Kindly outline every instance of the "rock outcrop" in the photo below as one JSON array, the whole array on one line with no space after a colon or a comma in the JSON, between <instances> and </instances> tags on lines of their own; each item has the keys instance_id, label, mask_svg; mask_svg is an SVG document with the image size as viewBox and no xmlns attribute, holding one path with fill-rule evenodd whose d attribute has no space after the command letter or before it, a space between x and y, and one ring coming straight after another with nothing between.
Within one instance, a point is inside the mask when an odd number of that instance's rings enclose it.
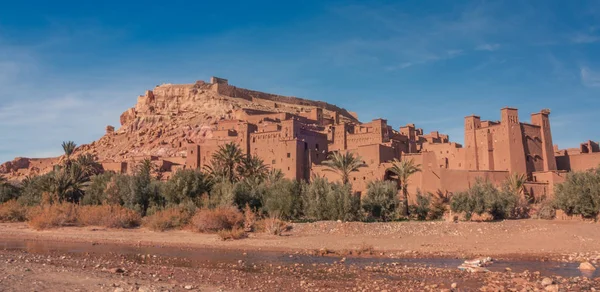
<instances>
[{"instance_id":1,"label":"rock outcrop","mask_svg":"<svg viewBox=\"0 0 600 292\"><path fill-rule=\"evenodd\" d=\"M220 120L236 118L236 111L247 109L298 114L317 108L323 109L323 114L330 117L339 116L339 119L357 122L356 115L334 105L323 102L271 94L236 87L228 84L227 80L213 77L210 83L199 81L193 84L166 84L160 85L138 97L135 106L123 112L120 117L120 129L108 126L104 136L90 144L82 145L75 150L75 156L85 153L93 154L101 161L127 161L136 157L149 156L174 157L186 155L186 147L188 143L200 143L206 138L210 138L215 124ZM60 161L60 157L52 160L36 159L43 162L44 168L39 168L28 158L18 158L0 165L0 173L12 179L21 179L30 174L47 172L53 168L46 166L50 161Z\"/></svg>"}]
</instances>

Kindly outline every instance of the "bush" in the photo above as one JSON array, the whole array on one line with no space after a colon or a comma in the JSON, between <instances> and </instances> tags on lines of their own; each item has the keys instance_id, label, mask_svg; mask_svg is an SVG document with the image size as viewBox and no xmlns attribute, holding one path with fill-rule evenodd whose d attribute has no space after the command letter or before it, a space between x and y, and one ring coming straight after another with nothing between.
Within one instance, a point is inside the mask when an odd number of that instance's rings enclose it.
<instances>
[{"instance_id":1,"label":"bush","mask_svg":"<svg viewBox=\"0 0 600 292\"><path fill-rule=\"evenodd\" d=\"M360 198L352 194L350 185L344 185L336 183L330 183L324 178L314 178L312 183L307 185L303 191L303 199L304 213L308 219L317 220L335 220L352 221L360 218Z\"/></svg>"},{"instance_id":2,"label":"bush","mask_svg":"<svg viewBox=\"0 0 600 292\"><path fill-rule=\"evenodd\" d=\"M301 196L302 192L302 183L285 179L281 179L270 183L265 184L265 192L264 192L262 205L264 211L270 215L277 215L281 218L287 220L299 219L302 212L302 200Z\"/></svg>"},{"instance_id":3,"label":"bush","mask_svg":"<svg viewBox=\"0 0 600 292\"><path fill-rule=\"evenodd\" d=\"M238 227L234 227L233 229L229 230L221 230L217 232L218 236L223 240L236 240L241 239L247 237L246 233L243 229Z\"/></svg>"},{"instance_id":4,"label":"bush","mask_svg":"<svg viewBox=\"0 0 600 292\"><path fill-rule=\"evenodd\" d=\"M187 201L196 202L196 203L200 202L200 199L203 194L209 193L211 186L211 182L208 176L197 170L193 170L178 170L167 182L162 185L162 193L165 199L167 205L177 205ZM197 207L203 207L198 204Z\"/></svg>"},{"instance_id":5,"label":"bush","mask_svg":"<svg viewBox=\"0 0 600 292\"><path fill-rule=\"evenodd\" d=\"M171 229L182 228L188 224L193 213L191 213L187 210L183 208L175 207L162 210L156 212L152 215L144 218L144 226L145 226L152 230L159 231L163 231Z\"/></svg>"},{"instance_id":6,"label":"bush","mask_svg":"<svg viewBox=\"0 0 600 292\"><path fill-rule=\"evenodd\" d=\"M65 226L75 226L78 222L77 214L78 210L77 205L70 203L62 203L53 205L41 206L31 208L28 214L28 223L33 229L40 230L54 228Z\"/></svg>"},{"instance_id":7,"label":"bush","mask_svg":"<svg viewBox=\"0 0 600 292\"><path fill-rule=\"evenodd\" d=\"M81 201L81 204L86 205L101 205L107 201L107 188L111 183L116 186L115 180L117 175L111 172L107 172L102 174L91 177L91 180L89 186L86 190L84 195ZM120 203L120 199L116 202L110 202L114 204Z\"/></svg>"},{"instance_id":8,"label":"bush","mask_svg":"<svg viewBox=\"0 0 600 292\"><path fill-rule=\"evenodd\" d=\"M272 235L280 235L289 228L287 223L286 222L281 220L277 215L271 215L270 217L263 219L261 223L260 224L262 227L262 231Z\"/></svg>"},{"instance_id":9,"label":"bush","mask_svg":"<svg viewBox=\"0 0 600 292\"><path fill-rule=\"evenodd\" d=\"M435 195L431 195L431 201L429 215L429 219L432 220L438 220L442 218L446 212L447 211L447 207L449 203L449 197L448 193L443 193L445 192L438 191Z\"/></svg>"},{"instance_id":10,"label":"bush","mask_svg":"<svg viewBox=\"0 0 600 292\"><path fill-rule=\"evenodd\" d=\"M400 202L398 198L398 190L395 182L389 181L375 181L369 183L366 195L362 199L362 207L369 215L371 217L379 219L383 221L388 221L393 220Z\"/></svg>"},{"instance_id":11,"label":"bush","mask_svg":"<svg viewBox=\"0 0 600 292\"><path fill-rule=\"evenodd\" d=\"M539 219L543 219L548 220L554 219L556 216L556 211L551 201L545 200L546 201L542 201L537 212L537 215Z\"/></svg>"},{"instance_id":12,"label":"bush","mask_svg":"<svg viewBox=\"0 0 600 292\"><path fill-rule=\"evenodd\" d=\"M565 182L556 185L555 190L555 197L554 201L555 207L562 210L569 215L581 215L585 218L593 218L599 215L600 209L600 168L594 171L569 173L566 178Z\"/></svg>"},{"instance_id":13,"label":"bush","mask_svg":"<svg viewBox=\"0 0 600 292\"><path fill-rule=\"evenodd\" d=\"M244 219L243 215L236 207L219 207L215 209L202 209L198 210L191 220L192 227L195 231L202 232L217 232L221 230L230 230L236 227L241 227Z\"/></svg>"},{"instance_id":14,"label":"bush","mask_svg":"<svg viewBox=\"0 0 600 292\"><path fill-rule=\"evenodd\" d=\"M51 181L51 176L47 174L45 175L28 177L23 180L21 184L21 193L18 199L19 203L24 205L31 206L39 205L42 201L42 193L46 192Z\"/></svg>"},{"instance_id":15,"label":"bush","mask_svg":"<svg viewBox=\"0 0 600 292\"><path fill-rule=\"evenodd\" d=\"M0 184L0 204L3 203L8 202L8 201L17 199L20 195L20 189L15 185L10 184L10 183L3 184L5 185Z\"/></svg>"},{"instance_id":16,"label":"bush","mask_svg":"<svg viewBox=\"0 0 600 292\"><path fill-rule=\"evenodd\" d=\"M411 206L411 209L410 214L412 214L416 215L418 220L426 220L430 212L431 196L430 194L423 195L419 190L416 195L416 204Z\"/></svg>"},{"instance_id":17,"label":"bush","mask_svg":"<svg viewBox=\"0 0 600 292\"><path fill-rule=\"evenodd\" d=\"M78 217L78 224L85 226L101 226L109 228L132 228L140 225L141 218L139 214L132 210L116 205L103 205L99 206L83 206L79 207Z\"/></svg>"},{"instance_id":18,"label":"bush","mask_svg":"<svg viewBox=\"0 0 600 292\"><path fill-rule=\"evenodd\" d=\"M248 232L254 231L256 226L257 218L257 217L255 213L248 204L244 209L244 230Z\"/></svg>"},{"instance_id":19,"label":"bush","mask_svg":"<svg viewBox=\"0 0 600 292\"><path fill-rule=\"evenodd\" d=\"M227 181L222 181L224 182L219 182L213 185L210 193L208 202L210 206L203 206L205 207L216 208L214 207L233 206L235 197L234 192L235 184Z\"/></svg>"},{"instance_id":20,"label":"bush","mask_svg":"<svg viewBox=\"0 0 600 292\"><path fill-rule=\"evenodd\" d=\"M28 222L31 227L38 230L68 226L101 226L111 228L130 228L138 226L141 220L140 215L134 211L118 206L100 205L102 206L81 206L70 203L62 203L50 205L34 207L28 213Z\"/></svg>"},{"instance_id":21,"label":"bush","mask_svg":"<svg viewBox=\"0 0 600 292\"><path fill-rule=\"evenodd\" d=\"M23 206L15 200L10 200L0 205L0 222L24 222L27 218L27 208Z\"/></svg>"},{"instance_id":22,"label":"bush","mask_svg":"<svg viewBox=\"0 0 600 292\"><path fill-rule=\"evenodd\" d=\"M248 180L244 180L234 184L233 193L234 205L241 209L248 204L253 210L258 210L262 208L262 201L266 188L264 184L258 183L254 181Z\"/></svg>"},{"instance_id":23,"label":"bush","mask_svg":"<svg viewBox=\"0 0 600 292\"><path fill-rule=\"evenodd\" d=\"M161 182L156 180L152 176L152 163L147 160L139 164L136 171L133 176L118 176L117 184L117 188L124 207L137 211L140 215L145 216L148 209L152 206L163 206L164 204L160 195L160 188Z\"/></svg>"},{"instance_id":24,"label":"bush","mask_svg":"<svg viewBox=\"0 0 600 292\"><path fill-rule=\"evenodd\" d=\"M464 192L459 192L452 197L451 204L452 211L457 212L464 212L467 219L471 218L472 214L482 215L484 213L489 213L493 218L495 220L503 219L509 217L514 211L517 200L517 198L513 193L500 191L489 182L478 179L470 189Z\"/></svg>"}]
</instances>

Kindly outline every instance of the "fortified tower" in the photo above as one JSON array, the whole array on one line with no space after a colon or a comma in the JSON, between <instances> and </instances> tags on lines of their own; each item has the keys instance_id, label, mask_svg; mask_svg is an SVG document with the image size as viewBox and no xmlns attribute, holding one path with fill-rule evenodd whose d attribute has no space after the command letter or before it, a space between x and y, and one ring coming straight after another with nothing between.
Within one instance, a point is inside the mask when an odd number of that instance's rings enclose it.
<instances>
[{"instance_id":1,"label":"fortified tower","mask_svg":"<svg viewBox=\"0 0 600 292\"><path fill-rule=\"evenodd\" d=\"M540 127L542 149L543 169L545 171L551 171L557 169L555 156L554 153L549 118L550 110L545 109L537 113L531 115L531 123Z\"/></svg>"},{"instance_id":2,"label":"fortified tower","mask_svg":"<svg viewBox=\"0 0 600 292\"><path fill-rule=\"evenodd\" d=\"M501 170L507 170L512 173L515 172L524 174L527 170L525 160L525 153L523 145L523 132L519 121L518 110L515 108L506 107L506 108L501 109L501 126L503 130L504 138L507 143L505 145L506 148L501 150L500 155L506 155L507 159L507 169L498 169Z\"/></svg>"},{"instance_id":3,"label":"fortified tower","mask_svg":"<svg viewBox=\"0 0 600 292\"><path fill-rule=\"evenodd\" d=\"M473 170L479 170L478 155L478 148L476 136L477 129L481 128L481 121L479 116L472 115L465 117L464 141L465 145L465 165L466 169Z\"/></svg>"}]
</instances>

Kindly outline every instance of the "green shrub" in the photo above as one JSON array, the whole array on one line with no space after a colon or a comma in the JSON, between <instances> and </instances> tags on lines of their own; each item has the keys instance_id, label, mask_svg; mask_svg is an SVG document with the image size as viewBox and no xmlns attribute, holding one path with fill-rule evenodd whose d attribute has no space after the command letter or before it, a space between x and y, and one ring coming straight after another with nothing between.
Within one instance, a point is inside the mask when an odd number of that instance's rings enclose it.
<instances>
[{"instance_id":1,"label":"green shrub","mask_svg":"<svg viewBox=\"0 0 600 292\"><path fill-rule=\"evenodd\" d=\"M18 186L11 183L5 182L7 183L2 183L2 181L0 181L0 203L8 202L8 201L16 199L20 196L21 192L20 188Z\"/></svg>"},{"instance_id":2,"label":"green shrub","mask_svg":"<svg viewBox=\"0 0 600 292\"><path fill-rule=\"evenodd\" d=\"M335 220L352 221L360 218L360 198L352 193L350 185L344 185L336 183L330 183L326 178L314 178L312 183L307 185L303 191L303 199L304 213L308 219L317 220Z\"/></svg>"},{"instance_id":3,"label":"green shrub","mask_svg":"<svg viewBox=\"0 0 600 292\"><path fill-rule=\"evenodd\" d=\"M39 205L42 200L42 193L46 192L51 181L51 178L49 174L44 175L28 177L23 180L21 184L21 194L18 200L21 204L30 206Z\"/></svg>"},{"instance_id":4,"label":"green shrub","mask_svg":"<svg viewBox=\"0 0 600 292\"><path fill-rule=\"evenodd\" d=\"M262 203L263 211L271 215L276 215L285 220L299 219L302 212L302 203L301 196L303 184L299 182L286 179L279 179L279 180L265 184L265 190Z\"/></svg>"},{"instance_id":5,"label":"green shrub","mask_svg":"<svg viewBox=\"0 0 600 292\"><path fill-rule=\"evenodd\" d=\"M447 207L450 201L449 196L447 192L438 191L434 194L430 194L431 198L430 210L428 215L430 220L438 220L442 218L447 210Z\"/></svg>"},{"instance_id":6,"label":"green shrub","mask_svg":"<svg viewBox=\"0 0 600 292\"><path fill-rule=\"evenodd\" d=\"M107 187L109 184L117 175L111 172L107 172L102 174L93 176L88 187L85 192L85 194L81 200L81 204L86 205L100 205L106 202L107 197L106 192Z\"/></svg>"},{"instance_id":7,"label":"green shrub","mask_svg":"<svg viewBox=\"0 0 600 292\"><path fill-rule=\"evenodd\" d=\"M430 194L423 194L419 191L417 191L416 198L416 204L411 206L411 210L409 214L416 215L418 220L426 220L430 212L431 196Z\"/></svg>"},{"instance_id":8,"label":"green shrub","mask_svg":"<svg viewBox=\"0 0 600 292\"><path fill-rule=\"evenodd\" d=\"M565 182L556 185L555 190L555 197L554 201L555 207L562 210L569 215L581 215L586 218L592 218L597 216L600 211L600 168L594 171L569 173L566 178Z\"/></svg>"},{"instance_id":9,"label":"green shrub","mask_svg":"<svg viewBox=\"0 0 600 292\"><path fill-rule=\"evenodd\" d=\"M167 205L178 205L184 202L194 202L198 203L200 202L199 198L204 194L209 193L212 185L211 181L207 175L197 170L178 170L166 183L162 184L161 191ZM198 208L203 206L197 205Z\"/></svg>"},{"instance_id":10,"label":"green shrub","mask_svg":"<svg viewBox=\"0 0 600 292\"><path fill-rule=\"evenodd\" d=\"M221 181L214 184L211 190L208 201L208 207L213 208L221 206L232 206L235 200L235 196L234 192L235 184L228 181Z\"/></svg>"},{"instance_id":11,"label":"green shrub","mask_svg":"<svg viewBox=\"0 0 600 292\"><path fill-rule=\"evenodd\" d=\"M477 179L474 185L468 190L464 192L460 192L454 195L451 200L451 209L455 212L464 212L467 218L470 219L473 213L480 215L484 213L488 213L496 220L507 218L513 213L518 198L511 192L500 191L491 184L490 182Z\"/></svg>"},{"instance_id":12,"label":"green shrub","mask_svg":"<svg viewBox=\"0 0 600 292\"><path fill-rule=\"evenodd\" d=\"M373 181L368 184L366 195L362 199L361 203L364 210L368 213L370 217L378 219L378 220L387 221L393 220L400 203L398 196L398 191L396 183L391 181Z\"/></svg>"}]
</instances>

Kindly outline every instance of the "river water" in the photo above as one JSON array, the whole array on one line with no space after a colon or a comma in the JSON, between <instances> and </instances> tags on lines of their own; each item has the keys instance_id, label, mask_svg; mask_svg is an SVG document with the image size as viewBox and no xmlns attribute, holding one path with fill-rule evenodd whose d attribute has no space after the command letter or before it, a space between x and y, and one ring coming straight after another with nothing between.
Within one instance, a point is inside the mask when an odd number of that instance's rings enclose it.
<instances>
[{"instance_id":1,"label":"river water","mask_svg":"<svg viewBox=\"0 0 600 292\"><path fill-rule=\"evenodd\" d=\"M424 266L437 268L456 269L465 259L429 258L380 258L348 257L341 263L341 257L329 256L316 256L270 251L214 249L149 246L140 247L115 244L100 244L27 240L0 240L0 249L26 252L34 254L50 254L55 253L79 255L84 254L118 254L142 263L152 257L168 258L173 265L190 266L230 264L235 264L242 260L248 265L263 265L326 264L336 263L362 267L379 264L397 264L411 266ZM594 272L588 271L579 271L577 263L565 263L548 261L520 260L499 260L487 267L491 271L503 271L508 268L517 273L527 270L531 272L538 271L544 276L558 276L567 277L584 276L590 278L600 278L600 268Z\"/></svg>"}]
</instances>

